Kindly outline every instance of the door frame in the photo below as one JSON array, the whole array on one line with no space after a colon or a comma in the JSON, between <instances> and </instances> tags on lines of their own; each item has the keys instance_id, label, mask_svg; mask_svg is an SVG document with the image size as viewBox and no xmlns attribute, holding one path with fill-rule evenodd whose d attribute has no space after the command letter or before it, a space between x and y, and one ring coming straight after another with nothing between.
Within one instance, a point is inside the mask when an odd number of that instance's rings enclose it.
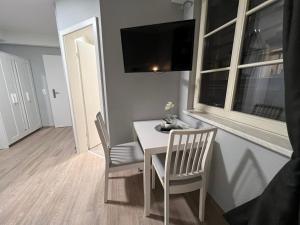
<instances>
[{"instance_id":1,"label":"door frame","mask_svg":"<svg viewBox=\"0 0 300 225\"><path fill-rule=\"evenodd\" d=\"M75 140L75 145L78 146L78 137L77 135L76 124L74 120L73 104L70 86L66 58L64 42L64 36L89 26L92 26L94 39L95 40L96 54L98 81L101 81L101 88L99 85L99 91L101 91L102 95L99 94L100 99L102 102L101 107L102 105L102 110L105 121L109 131L109 125L107 107L106 85L105 76L105 71L103 55L103 47L102 30L101 23L99 23L97 17L93 17L79 23L65 29L59 32L59 39L63 64L67 86L69 97L72 121L73 125L73 129ZM77 147L76 149L77 153L80 153Z\"/></svg>"}]
</instances>

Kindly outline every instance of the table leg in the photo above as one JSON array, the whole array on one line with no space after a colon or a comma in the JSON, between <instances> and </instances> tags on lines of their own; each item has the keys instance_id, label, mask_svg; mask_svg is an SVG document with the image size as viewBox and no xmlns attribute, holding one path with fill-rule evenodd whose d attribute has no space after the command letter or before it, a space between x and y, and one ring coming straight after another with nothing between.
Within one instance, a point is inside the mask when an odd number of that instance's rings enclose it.
<instances>
[{"instance_id":1,"label":"table leg","mask_svg":"<svg viewBox=\"0 0 300 225\"><path fill-rule=\"evenodd\" d=\"M151 156L146 150L144 153L144 214L145 216L149 216L150 214L151 194Z\"/></svg>"}]
</instances>

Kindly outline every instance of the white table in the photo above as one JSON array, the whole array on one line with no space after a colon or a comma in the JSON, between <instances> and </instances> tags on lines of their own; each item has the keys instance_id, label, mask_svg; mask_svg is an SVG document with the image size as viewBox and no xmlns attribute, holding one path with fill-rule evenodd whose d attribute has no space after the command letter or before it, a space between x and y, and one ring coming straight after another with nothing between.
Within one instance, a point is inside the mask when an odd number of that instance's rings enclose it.
<instances>
[{"instance_id":1,"label":"white table","mask_svg":"<svg viewBox=\"0 0 300 225\"><path fill-rule=\"evenodd\" d=\"M169 134L160 132L155 129L155 125L156 126L161 123L161 120L152 120L148 121L139 121L133 122L135 140L138 139L141 145L144 152L144 213L146 217L150 215L151 191L151 159L152 155L161 153L165 153L168 145ZM178 121L178 123L188 127L187 124L183 123L182 121Z\"/></svg>"}]
</instances>

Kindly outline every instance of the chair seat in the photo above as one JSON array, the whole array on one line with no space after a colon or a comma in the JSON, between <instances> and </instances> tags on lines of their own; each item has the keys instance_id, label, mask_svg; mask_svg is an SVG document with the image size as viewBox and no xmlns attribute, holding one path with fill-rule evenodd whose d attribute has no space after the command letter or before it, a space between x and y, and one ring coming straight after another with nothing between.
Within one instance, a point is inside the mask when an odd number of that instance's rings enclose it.
<instances>
[{"instance_id":1,"label":"chair seat","mask_svg":"<svg viewBox=\"0 0 300 225\"><path fill-rule=\"evenodd\" d=\"M157 173L157 174L164 183L165 175L165 166L166 154L158 154L152 156L152 161ZM201 181L201 176L197 177L191 178L190 179L178 180L170 180L170 185L180 185L189 184ZM186 162L183 166L183 172L184 170L185 172L187 163ZM173 158L173 157L172 162L176 161L175 160L175 154ZM173 165L175 164L171 164L172 171L173 169ZM179 170L180 165L178 165L177 167Z\"/></svg>"},{"instance_id":2,"label":"chair seat","mask_svg":"<svg viewBox=\"0 0 300 225\"><path fill-rule=\"evenodd\" d=\"M122 166L137 163L143 162L144 161L144 157L143 152L138 142L128 142L130 143L126 143L115 146L110 149L110 166L113 167Z\"/></svg>"}]
</instances>

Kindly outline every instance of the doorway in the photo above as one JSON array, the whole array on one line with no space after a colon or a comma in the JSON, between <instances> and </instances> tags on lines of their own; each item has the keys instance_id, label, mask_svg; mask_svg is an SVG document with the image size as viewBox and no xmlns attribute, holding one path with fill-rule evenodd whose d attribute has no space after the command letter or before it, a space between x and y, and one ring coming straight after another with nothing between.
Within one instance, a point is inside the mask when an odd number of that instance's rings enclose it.
<instances>
[{"instance_id":1,"label":"doorway","mask_svg":"<svg viewBox=\"0 0 300 225\"><path fill-rule=\"evenodd\" d=\"M63 68L62 57L58 55L43 55L44 68L45 68L47 84L51 107L53 118L55 128L56 127L65 127L72 126L70 107L66 79Z\"/></svg>"},{"instance_id":2,"label":"doorway","mask_svg":"<svg viewBox=\"0 0 300 225\"><path fill-rule=\"evenodd\" d=\"M60 39L62 50L63 60L67 77L67 81L71 105L71 112L73 123L73 127L76 145L76 149L78 153L85 152L89 150L94 150L101 144L94 122L96 115L99 111L103 113L103 94L102 76L100 66L99 48L98 45L99 41L96 18L93 18L67 29L60 34Z\"/></svg>"}]
</instances>

